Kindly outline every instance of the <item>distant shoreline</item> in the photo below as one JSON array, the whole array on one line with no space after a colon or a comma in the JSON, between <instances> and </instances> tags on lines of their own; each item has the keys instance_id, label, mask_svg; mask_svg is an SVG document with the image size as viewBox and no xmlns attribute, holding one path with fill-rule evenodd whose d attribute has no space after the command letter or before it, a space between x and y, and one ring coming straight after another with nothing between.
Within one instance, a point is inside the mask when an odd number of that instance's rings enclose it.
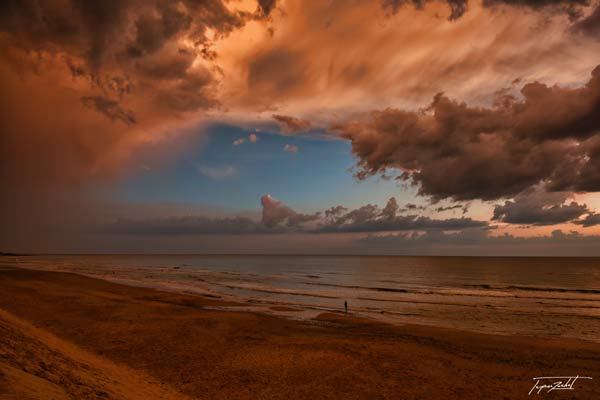
<instances>
[{"instance_id":1,"label":"distant shoreline","mask_svg":"<svg viewBox=\"0 0 600 400\"><path fill-rule=\"evenodd\" d=\"M26 256L30 254L13 253L7 252L6 252L0 252L0 256Z\"/></svg>"},{"instance_id":2,"label":"distant shoreline","mask_svg":"<svg viewBox=\"0 0 600 400\"><path fill-rule=\"evenodd\" d=\"M550 255L533 255L529 256L519 255L443 255L409 254L404 255L396 254L319 254L255 253L250 253L246 254L242 253L179 253L110 253L112 252L101 253L22 253L0 252L0 256L37 256L41 257L46 256L166 256L183 257L188 256L217 257L371 257L376 258L380 257L385 258L444 258L487 259L550 259L554 258L575 259L600 259L600 256L596 256Z\"/></svg>"}]
</instances>

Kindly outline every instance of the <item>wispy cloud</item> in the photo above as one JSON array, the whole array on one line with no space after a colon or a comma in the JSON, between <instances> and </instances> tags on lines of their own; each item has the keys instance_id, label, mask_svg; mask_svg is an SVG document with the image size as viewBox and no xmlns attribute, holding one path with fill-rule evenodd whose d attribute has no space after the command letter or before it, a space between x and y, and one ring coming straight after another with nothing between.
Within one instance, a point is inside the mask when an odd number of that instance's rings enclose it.
<instances>
[{"instance_id":1,"label":"wispy cloud","mask_svg":"<svg viewBox=\"0 0 600 400\"><path fill-rule=\"evenodd\" d=\"M285 144L284 148L282 149L286 152L294 153L298 153L299 150L297 146L289 144Z\"/></svg>"},{"instance_id":2,"label":"wispy cloud","mask_svg":"<svg viewBox=\"0 0 600 400\"><path fill-rule=\"evenodd\" d=\"M274 114L273 117L279 124L282 132L290 134L296 133L308 130L311 128L311 123L308 121L302 119L284 115L280 115Z\"/></svg>"},{"instance_id":3,"label":"wispy cloud","mask_svg":"<svg viewBox=\"0 0 600 400\"><path fill-rule=\"evenodd\" d=\"M213 166L200 165L198 168L199 172L204 176L216 181L225 180L231 178L236 175L237 171L236 168L230 165L218 166Z\"/></svg>"}]
</instances>

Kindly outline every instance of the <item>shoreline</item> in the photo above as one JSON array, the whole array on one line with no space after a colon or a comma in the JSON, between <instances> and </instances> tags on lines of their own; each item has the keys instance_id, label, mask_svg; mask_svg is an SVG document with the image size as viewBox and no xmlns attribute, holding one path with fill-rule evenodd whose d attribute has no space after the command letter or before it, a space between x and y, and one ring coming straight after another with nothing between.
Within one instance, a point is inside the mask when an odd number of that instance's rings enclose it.
<instances>
[{"instance_id":1,"label":"shoreline","mask_svg":"<svg viewBox=\"0 0 600 400\"><path fill-rule=\"evenodd\" d=\"M273 276L235 271L193 267L187 264L171 264L172 260L161 260L153 266L146 261L140 265L74 261L67 259L55 264L45 258L17 264L19 268L48 271L69 272L116 283L208 298L225 300L249 311L298 320L311 320L323 312L343 312L343 301L348 299L352 314L397 326L411 324L445 328L493 335L556 338L568 337L600 344L598 306L599 290L544 287L525 290L520 286L501 286L490 284L477 284L460 287L420 288L394 281L388 289L386 281L357 286L330 283L328 276L298 275L294 272L274 278L287 280L282 284L268 282ZM13 265L5 259L0 261L0 267ZM281 307L302 310L292 312L284 311ZM301 286L285 286L292 282ZM337 288L347 293L336 293Z\"/></svg>"},{"instance_id":2,"label":"shoreline","mask_svg":"<svg viewBox=\"0 0 600 400\"><path fill-rule=\"evenodd\" d=\"M403 258L410 258L425 257L438 258L493 259L551 259L555 258L566 259L600 259L600 256L584 255L531 255L471 255L417 254L336 254L325 253L323 254L315 253L210 253L196 253L192 252L176 253L164 252L166 253L143 253L133 252L113 253L109 252L103 253L89 253L85 252L79 253L60 252L54 253L28 253L0 252L0 257L43 257L47 256L51 257L58 256L104 256L108 257L117 256L174 256L187 257L191 256L216 257L220 257L224 256L231 257L330 257L334 258L341 257L363 257L386 258L392 257Z\"/></svg>"},{"instance_id":3,"label":"shoreline","mask_svg":"<svg viewBox=\"0 0 600 400\"><path fill-rule=\"evenodd\" d=\"M166 387L161 389L153 384L143 390L164 390L169 393L181 394L181 398L284 398L288 399L329 398L436 398L459 399L497 398L523 398L531 388L533 377L577 374L600 379L600 351L596 343L573 339L538 339L531 337L495 335L418 325L397 326L337 313L322 313L310 321L302 322L253 312L212 309L224 306L234 309L239 305L217 300L113 283L70 273L40 271L0 267L0 309L33 326L109 362L153 379ZM40 378L31 367L22 370L11 356L0 359L0 389L16 390L6 384L7 376L19 369L23 386ZM578 382L573 398L594 398L600 396L600 388L596 380ZM59 357L55 349L51 352L32 353L36 365L56 365ZM7 339L19 344L23 340L17 333L0 339L3 354L12 354ZM0 314L1 325L18 333L23 329ZM79 398L114 398L111 385L103 389L107 396ZM84 387L103 384L88 376ZM53 385L62 387L60 378ZM96 363L88 368L99 368Z\"/></svg>"},{"instance_id":4,"label":"shoreline","mask_svg":"<svg viewBox=\"0 0 600 400\"><path fill-rule=\"evenodd\" d=\"M548 341L568 341L579 342L594 345L599 343L592 340L571 337L561 338L545 336L541 337L530 334L515 334L479 331L430 324L408 323L392 323L354 312L345 313L341 307L337 309L324 307L315 307L299 306L295 304L283 303L259 302L251 300L244 302L229 298L223 298L200 292L152 285L148 282L118 278L113 279L109 276L101 277L96 275L69 271L37 269L29 267L15 266L10 268L35 272L44 272L74 275L130 288L146 289L151 291L178 296L185 296L200 299L204 309L226 312L236 312L249 313L283 319L295 323L310 325L316 321L325 322L337 322L344 321L349 323L359 321L364 324L368 324L386 326L392 329L396 328L419 329L443 332L452 332L457 335L477 335L528 340L534 339ZM311 309L316 313L315 317L306 319L292 317L297 313L304 310L299 307ZM0 274L6 266L0 266ZM277 311L274 313L265 312L266 310ZM380 311L373 311L375 315ZM291 312L295 314L284 314ZM389 300L395 302L399 300Z\"/></svg>"}]
</instances>

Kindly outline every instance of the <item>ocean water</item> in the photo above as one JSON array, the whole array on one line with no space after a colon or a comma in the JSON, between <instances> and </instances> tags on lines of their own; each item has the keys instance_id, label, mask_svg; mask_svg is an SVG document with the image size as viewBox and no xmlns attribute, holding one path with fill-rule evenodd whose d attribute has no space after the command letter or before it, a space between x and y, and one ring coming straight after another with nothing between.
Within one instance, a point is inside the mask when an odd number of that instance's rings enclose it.
<instances>
[{"instance_id":1,"label":"ocean water","mask_svg":"<svg viewBox=\"0 0 600 400\"><path fill-rule=\"evenodd\" d=\"M600 342L600 259L592 258L389 257L385 256L292 256L115 255L59 255L45 256L0 257L0 265L17 265L30 268L73 272L118 282L235 301L243 304L242 309L280 315L290 318L308 320L325 311L342 312L347 300L350 313L395 324L421 324L490 333L576 338Z\"/></svg>"}]
</instances>

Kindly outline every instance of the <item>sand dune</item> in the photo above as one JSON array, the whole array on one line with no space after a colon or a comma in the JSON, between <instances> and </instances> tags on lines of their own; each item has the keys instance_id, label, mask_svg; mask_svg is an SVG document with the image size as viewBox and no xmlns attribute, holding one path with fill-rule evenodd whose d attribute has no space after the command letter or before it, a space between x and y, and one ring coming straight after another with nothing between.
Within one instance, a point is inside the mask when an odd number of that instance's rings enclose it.
<instances>
[{"instance_id":1,"label":"sand dune","mask_svg":"<svg viewBox=\"0 0 600 400\"><path fill-rule=\"evenodd\" d=\"M0 393L1 399L49 399L53 400L74 399L123 399L131 400L162 399L183 399L187 397L161 384L147 374L115 363L84 350L26 322L3 310L0 310Z\"/></svg>"}]
</instances>

